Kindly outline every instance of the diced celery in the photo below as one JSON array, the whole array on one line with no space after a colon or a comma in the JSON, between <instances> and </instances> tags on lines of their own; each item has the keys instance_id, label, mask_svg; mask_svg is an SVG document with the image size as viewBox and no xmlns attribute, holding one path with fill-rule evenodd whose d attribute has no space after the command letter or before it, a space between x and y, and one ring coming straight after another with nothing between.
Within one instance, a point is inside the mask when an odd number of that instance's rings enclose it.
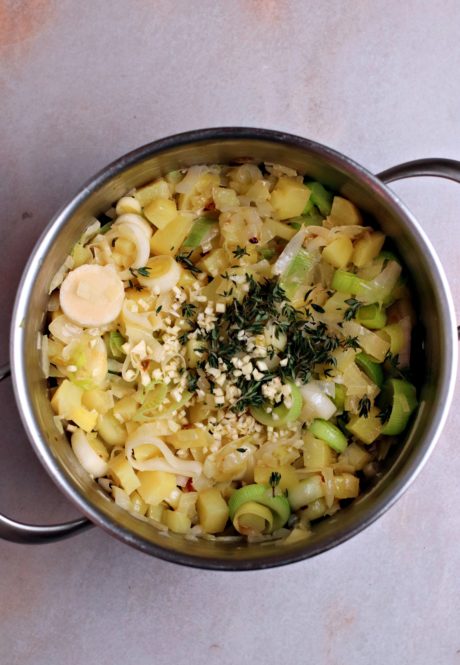
<instances>
[{"instance_id":1,"label":"diced celery","mask_svg":"<svg viewBox=\"0 0 460 665\"><path fill-rule=\"evenodd\" d=\"M382 369L381 364L377 363L368 355L363 352L356 354L355 361L358 366L378 387L382 386L384 378Z\"/></svg>"},{"instance_id":2,"label":"diced celery","mask_svg":"<svg viewBox=\"0 0 460 665\"><path fill-rule=\"evenodd\" d=\"M212 230L216 228L217 220L210 217L203 216L196 219L189 234L183 244L183 248L190 249L195 249L201 245L212 232Z\"/></svg>"},{"instance_id":3,"label":"diced celery","mask_svg":"<svg viewBox=\"0 0 460 665\"><path fill-rule=\"evenodd\" d=\"M356 320L368 329L382 329L386 324L387 318L386 313L384 308L377 304L371 304L360 307L357 312Z\"/></svg>"},{"instance_id":4,"label":"diced celery","mask_svg":"<svg viewBox=\"0 0 460 665\"><path fill-rule=\"evenodd\" d=\"M333 194L327 191L323 185L315 181L310 181L305 183L310 191L310 197L309 201L317 207L322 215L326 218L331 212L333 198Z\"/></svg>"}]
</instances>

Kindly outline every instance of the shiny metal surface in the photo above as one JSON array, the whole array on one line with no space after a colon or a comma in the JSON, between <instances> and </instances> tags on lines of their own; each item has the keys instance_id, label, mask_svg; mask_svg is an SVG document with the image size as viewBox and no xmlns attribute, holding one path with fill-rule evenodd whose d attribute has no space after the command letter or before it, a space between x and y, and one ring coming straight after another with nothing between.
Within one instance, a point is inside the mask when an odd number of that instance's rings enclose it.
<instances>
[{"instance_id":1,"label":"shiny metal surface","mask_svg":"<svg viewBox=\"0 0 460 665\"><path fill-rule=\"evenodd\" d=\"M376 177L351 160L324 146L296 136L267 130L244 128L223 128L196 131L170 137L142 147L111 164L86 185L53 219L38 242L25 270L18 293L11 329L11 354L14 388L23 423L36 453L55 482L89 519L120 539L150 554L181 564L214 569L245 570L281 565L313 556L346 540L373 522L399 498L423 466L441 431L452 396L457 360L456 334L452 301L441 265L428 240L414 218L398 197ZM49 281L88 224L90 217L101 213L130 188L143 184L169 170L186 167L196 163L225 162L242 158L280 162L323 182L348 197L369 214L394 242L410 273L416 298L422 351L417 363L420 370L420 406L416 417L401 446L389 460L385 474L376 484L346 509L315 526L311 538L305 543L288 546L278 544L238 546L206 541L189 541L175 534L163 535L113 504L79 466L65 437L56 431L44 381L40 374L39 353L36 346L37 331L43 328ZM457 178L460 165L452 161Z\"/></svg>"}]
</instances>

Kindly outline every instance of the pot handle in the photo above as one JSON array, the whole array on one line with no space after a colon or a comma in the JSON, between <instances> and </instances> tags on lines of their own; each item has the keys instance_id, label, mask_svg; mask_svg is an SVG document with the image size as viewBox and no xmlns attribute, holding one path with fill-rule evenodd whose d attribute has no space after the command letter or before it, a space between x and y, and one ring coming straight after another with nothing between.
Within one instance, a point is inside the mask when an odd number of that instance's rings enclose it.
<instances>
[{"instance_id":1,"label":"pot handle","mask_svg":"<svg viewBox=\"0 0 460 665\"><path fill-rule=\"evenodd\" d=\"M376 176L386 184L403 178L423 176L440 177L452 180L460 183L460 161L442 158L426 158L407 162L397 165L379 173Z\"/></svg>"},{"instance_id":2,"label":"pot handle","mask_svg":"<svg viewBox=\"0 0 460 665\"><path fill-rule=\"evenodd\" d=\"M66 538L76 534L93 525L90 521L84 518L65 523L47 526L43 525L30 525L15 521L0 513L0 538L13 542L27 544L43 544ZM9 365L0 366L0 381L10 376L10 369Z\"/></svg>"},{"instance_id":3,"label":"pot handle","mask_svg":"<svg viewBox=\"0 0 460 665\"><path fill-rule=\"evenodd\" d=\"M377 177L386 184L400 179L423 176L438 177L445 178L460 183L460 161L443 158L424 158L403 163L387 169L377 174ZM460 326L457 327L458 338L460 341Z\"/></svg>"}]
</instances>

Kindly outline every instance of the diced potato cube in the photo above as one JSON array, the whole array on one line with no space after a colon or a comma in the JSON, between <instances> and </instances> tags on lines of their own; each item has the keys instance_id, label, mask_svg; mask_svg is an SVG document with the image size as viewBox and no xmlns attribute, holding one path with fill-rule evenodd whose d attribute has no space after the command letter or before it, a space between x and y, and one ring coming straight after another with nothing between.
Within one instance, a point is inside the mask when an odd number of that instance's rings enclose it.
<instances>
[{"instance_id":1,"label":"diced potato cube","mask_svg":"<svg viewBox=\"0 0 460 665\"><path fill-rule=\"evenodd\" d=\"M135 490L130 497L132 508L135 512L144 515L146 514L148 509L148 505L142 498Z\"/></svg>"},{"instance_id":2,"label":"diced potato cube","mask_svg":"<svg viewBox=\"0 0 460 665\"><path fill-rule=\"evenodd\" d=\"M212 277L216 277L224 271L229 265L229 257L226 250L222 247L211 251L198 263L198 267L202 270L209 273Z\"/></svg>"},{"instance_id":3,"label":"diced potato cube","mask_svg":"<svg viewBox=\"0 0 460 665\"><path fill-rule=\"evenodd\" d=\"M359 479L354 475L347 473L334 475L333 484L334 482L334 494L336 499L348 499L357 497L359 493Z\"/></svg>"},{"instance_id":4,"label":"diced potato cube","mask_svg":"<svg viewBox=\"0 0 460 665\"><path fill-rule=\"evenodd\" d=\"M385 241L385 234L375 231L367 233L357 241L354 248L352 260L355 266L362 268L372 261L379 253Z\"/></svg>"},{"instance_id":5,"label":"diced potato cube","mask_svg":"<svg viewBox=\"0 0 460 665\"><path fill-rule=\"evenodd\" d=\"M272 473L279 473L281 477L277 486L282 491L289 489L299 483L299 478L292 466L287 465L276 467L257 464L254 470L254 482L268 485L269 484Z\"/></svg>"},{"instance_id":6,"label":"diced potato cube","mask_svg":"<svg viewBox=\"0 0 460 665\"><path fill-rule=\"evenodd\" d=\"M113 411L109 411L105 414L98 417L96 428L99 434L108 446L124 445L126 438L126 428L114 416Z\"/></svg>"},{"instance_id":7,"label":"diced potato cube","mask_svg":"<svg viewBox=\"0 0 460 665\"><path fill-rule=\"evenodd\" d=\"M215 187L212 191L213 200L217 210L224 212L239 206L239 200L237 194L234 190L230 188L220 187Z\"/></svg>"},{"instance_id":8,"label":"diced potato cube","mask_svg":"<svg viewBox=\"0 0 460 665\"><path fill-rule=\"evenodd\" d=\"M153 200L159 198L169 198L170 194L170 190L167 182L162 179L158 179L138 189L137 190L134 195L143 208L144 207Z\"/></svg>"},{"instance_id":9,"label":"diced potato cube","mask_svg":"<svg viewBox=\"0 0 460 665\"><path fill-rule=\"evenodd\" d=\"M174 219L165 226L157 230L153 235L150 241L150 246L152 254L157 255L167 255L172 256L176 254L190 231L193 223L194 214L181 212Z\"/></svg>"},{"instance_id":10,"label":"diced potato cube","mask_svg":"<svg viewBox=\"0 0 460 665\"><path fill-rule=\"evenodd\" d=\"M268 218L265 222L264 225L267 230L272 234L272 237L279 237L285 240L289 240L295 235L296 231L293 227L280 221Z\"/></svg>"},{"instance_id":11,"label":"diced potato cube","mask_svg":"<svg viewBox=\"0 0 460 665\"><path fill-rule=\"evenodd\" d=\"M382 424L379 418L379 411L376 407L372 407L366 417L356 415L352 417L347 425L347 430L363 443L370 444L377 439L381 432L382 428Z\"/></svg>"},{"instance_id":12,"label":"diced potato cube","mask_svg":"<svg viewBox=\"0 0 460 665\"><path fill-rule=\"evenodd\" d=\"M270 201L278 218L282 220L292 218L301 215L310 197L310 190L301 182L285 177L281 177L271 194Z\"/></svg>"},{"instance_id":13,"label":"diced potato cube","mask_svg":"<svg viewBox=\"0 0 460 665\"><path fill-rule=\"evenodd\" d=\"M161 471L139 471L137 474L140 484L138 491L141 496L147 503L155 505L168 498L176 488L176 478L175 474Z\"/></svg>"},{"instance_id":14,"label":"diced potato cube","mask_svg":"<svg viewBox=\"0 0 460 665\"><path fill-rule=\"evenodd\" d=\"M302 511L302 517L301 521L307 520L308 521L312 521L324 516L328 509L325 501L323 498L319 498L308 504L307 508Z\"/></svg>"},{"instance_id":15,"label":"diced potato cube","mask_svg":"<svg viewBox=\"0 0 460 665\"><path fill-rule=\"evenodd\" d=\"M177 511L166 510L163 515L163 521L166 526L173 532L179 534L185 534L190 530L191 526L191 521L189 517L185 514Z\"/></svg>"},{"instance_id":16,"label":"diced potato cube","mask_svg":"<svg viewBox=\"0 0 460 665\"><path fill-rule=\"evenodd\" d=\"M139 404L133 395L127 395L116 402L113 408L113 414L117 420L120 418L125 422L132 419L138 410L139 408Z\"/></svg>"},{"instance_id":17,"label":"diced potato cube","mask_svg":"<svg viewBox=\"0 0 460 665\"><path fill-rule=\"evenodd\" d=\"M69 380L65 379L57 389L51 400L51 406L56 413L64 418L69 418L69 413L74 409L81 406L82 397L83 395L83 389L70 382Z\"/></svg>"},{"instance_id":18,"label":"diced potato cube","mask_svg":"<svg viewBox=\"0 0 460 665\"><path fill-rule=\"evenodd\" d=\"M322 258L337 269L343 268L350 262L353 252L353 246L352 242L348 236L342 235L335 239L335 240L325 247L322 253Z\"/></svg>"},{"instance_id":19,"label":"diced potato cube","mask_svg":"<svg viewBox=\"0 0 460 665\"><path fill-rule=\"evenodd\" d=\"M110 391L105 391L101 389L93 389L84 392L82 398L82 405L91 410L96 410L100 414L105 414L113 407L114 403L113 397Z\"/></svg>"},{"instance_id":20,"label":"diced potato cube","mask_svg":"<svg viewBox=\"0 0 460 665\"><path fill-rule=\"evenodd\" d=\"M68 419L73 421L79 427L86 432L91 432L96 425L98 417L98 413L95 411L90 411L83 406L79 406L71 409L68 414Z\"/></svg>"},{"instance_id":21,"label":"diced potato cube","mask_svg":"<svg viewBox=\"0 0 460 665\"><path fill-rule=\"evenodd\" d=\"M134 470L123 453L112 457L109 463L109 476L129 494L130 494L140 486L140 482Z\"/></svg>"},{"instance_id":22,"label":"diced potato cube","mask_svg":"<svg viewBox=\"0 0 460 665\"><path fill-rule=\"evenodd\" d=\"M350 443L346 449L339 457L339 462L350 465L356 470L362 470L366 465L372 458L370 454L360 446L355 443Z\"/></svg>"},{"instance_id":23,"label":"diced potato cube","mask_svg":"<svg viewBox=\"0 0 460 665\"><path fill-rule=\"evenodd\" d=\"M306 469L318 470L329 466L334 462L335 455L330 446L325 442L313 436L311 433L307 432L304 436L304 442L303 453L304 465Z\"/></svg>"},{"instance_id":24,"label":"diced potato cube","mask_svg":"<svg viewBox=\"0 0 460 665\"><path fill-rule=\"evenodd\" d=\"M189 429L184 429L166 437L167 442L173 445L177 449L183 449L201 447L209 447L214 443L214 439L206 430L199 428L191 428Z\"/></svg>"},{"instance_id":25,"label":"diced potato cube","mask_svg":"<svg viewBox=\"0 0 460 665\"><path fill-rule=\"evenodd\" d=\"M157 198L144 207L144 216L153 224L158 228L161 229L168 225L177 215L177 208L174 200L162 198Z\"/></svg>"},{"instance_id":26,"label":"diced potato cube","mask_svg":"<svg viewBox=\"0 0 460 665\"><path fill-rule=\"evenodd\" d=\"M165 511L165 507L161 503L156 505L148 505L147 513L147 517L154 520L158 522L163 522L163 516Z\"/></svg>"},{"instance_id":27,"label":"diced potato cube","mask_svg":"<svg viewBox=\"0 0 460 665\"><path fill-rule=\"evenodd\" d=\"M328 219L334 226L347 225L362 225L362 217L360 212L356 206L349 200L339 196L334 196L330 215Z\"/></svg>"},{"instance_id":28,"label":"diced potato cube","mask_svg":"<svg viewBox=\"0 0 460 665\"><path fill-rule=\"evenodd\" d=\"M218 533L224 530L226 524L229 516L228 506L221 493L216 487L203 490L199 493L197 501L197 510L200 524L203 530L207 533Z\"/></svg>"}]
</instances>

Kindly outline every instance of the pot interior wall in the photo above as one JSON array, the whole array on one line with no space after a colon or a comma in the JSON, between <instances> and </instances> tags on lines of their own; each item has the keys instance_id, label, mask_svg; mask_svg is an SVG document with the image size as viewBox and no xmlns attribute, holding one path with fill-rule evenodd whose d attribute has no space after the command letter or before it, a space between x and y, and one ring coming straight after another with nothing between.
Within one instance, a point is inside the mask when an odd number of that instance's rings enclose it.
<instances>
[{"instance_id":1,"label":"pot interior wall","mask_svg":"<svg viewBox=\"0 0 460 665\"><path fill-rule=\"evenodd\" d=\"M124 540L151 553L184 563L220 568L247 568L269 566L296 560L323 550L345 539L371 521L401 492L416 467L420 465L436 429L438 408L446 396L449 336L443 314L448 306L444 299L442 283L418 229L413 224L410 216L374 178L348 160L316 144L280 135L283 139L245 138L200 138L196 142L182 144L180 139L139 150L116 163L99 176L58 215L55 224L46 234L32 259L23 288L29 294L22 296L18 308L18 316L23 312L20 344L24 359L24 380L23 407L30 399L32 416L37 423L32 435L35 448L54 478L70 497L96 522ZM238 546L200 540L193 541L171 534L165 535L120 509L107 498L99 487L77 464L66 438L57 432L40 369L40 353L36 345L37 331L43 329L48 287L51 279L92 218L105 211L124 193L169 171L200 163L226 163L243 158L281 163L319 180L356 203L393 240L411 275L419 324L419 335L422 340L417 360L419 370L421 406L416 419L404 442L389 458L388 468L381 479L354 503L331 518L316 524L310 539L303 544L284 545L266 544Z\"/></svg>"}]
</instances>

